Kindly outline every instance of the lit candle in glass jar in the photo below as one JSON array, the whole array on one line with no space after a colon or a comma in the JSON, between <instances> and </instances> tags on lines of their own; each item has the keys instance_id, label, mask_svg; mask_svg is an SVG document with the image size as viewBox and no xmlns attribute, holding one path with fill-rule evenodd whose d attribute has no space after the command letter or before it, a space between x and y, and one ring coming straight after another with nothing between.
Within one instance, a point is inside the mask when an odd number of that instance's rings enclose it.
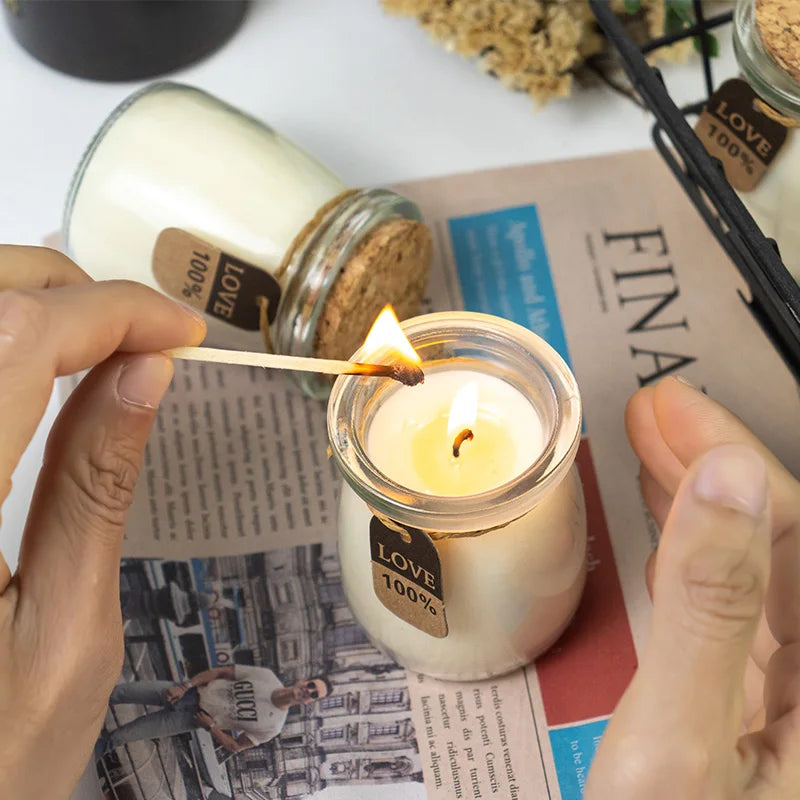
<instances>
[{"instance_id":1,"label":"lit candle in glass jar","mask_svg":"<svg viewBox=\"0 0 800 800\"><path fill-rule=\"evenodd\" d=\"M557 353L532 332L505 320L458 311L410 319L402 328L424 364L425 384L415 388L348 378L337 380L329 405L328 424L334 455L345 477L339 516L339 546L344 588L355 615L374 642L407 668L444 679L471 680L502 674L532 660L555 641L571 619L583 589L586 566L586 528L582 494L574 463L580 436L580 402L573 375ZM363 360L375 356L375 342L369 340L355 357ZM396 350L403 345L385 342Z\"/></svg>"}]
</instances>

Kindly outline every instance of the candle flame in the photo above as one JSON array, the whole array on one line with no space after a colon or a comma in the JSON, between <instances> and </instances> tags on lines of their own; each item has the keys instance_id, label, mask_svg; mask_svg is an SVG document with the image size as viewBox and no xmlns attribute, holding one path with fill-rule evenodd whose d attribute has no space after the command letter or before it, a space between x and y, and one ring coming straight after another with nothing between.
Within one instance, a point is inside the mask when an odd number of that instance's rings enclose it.
<instances>
[{"instance_id":1,"label":"candle flame","mask_svg":"<svg viewBox=\"0 0 800 800\"><path fill-rule=\"evenodd\" d=\"M403 332L396 316L391 306L387 304L377 317L365 340L362 350L365 360L385 362L400 361L415 364L421 364L421 359Z\"/></svg>"},{"instance_id":2,"label":"candle flame","mask_svg":"<svg viewBox=\"0 0 800 800\"><path fill-rule=\"evenodd\" d=\"M474 381L470 381L461 388L454 396L449 413L448 424L448 435L451 439L465 429L471 428L476 423L478 408L478 390L477 385Z\"/></svg>"}]
</instances>

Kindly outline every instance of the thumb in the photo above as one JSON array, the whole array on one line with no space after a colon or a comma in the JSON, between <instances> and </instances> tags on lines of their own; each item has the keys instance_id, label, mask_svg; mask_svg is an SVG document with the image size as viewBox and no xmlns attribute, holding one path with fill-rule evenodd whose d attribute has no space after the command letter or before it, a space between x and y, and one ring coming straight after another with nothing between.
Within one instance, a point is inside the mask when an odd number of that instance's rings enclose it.
<instances>
[{"instance_id":1,"label":"thumb","mask_svg":"<svg viewBox=\"0 0 800 800\"><path fill-rule=\"evenodd\" d=\"M116 355L93 369L72 395L53 425L22 542L19 567L21 607L28 598L40 609L62 609L62 616L74 608L76 621L87 621L93 612L115 609L120 554L125 525L144 450L158 405L172 377L172 363L165 355Z\"/></svg>"},{"instance_id":2,"label":"thumb","mask_svg":"<svg viewBox=\"0 0 800 800\"><path fill-rule=\"evenodd\" d=\"M653 616L651 636L641 667L641 681L660 694L663 706L659 711L674 722L678 730L694 731L705 741L732 744L741 730L744 671L762 610L769 577L771 545L766 466L760 455L745 445L724 445L711 450L692 465L679 487L664 528L653 583Z\"/></svg>"},{"instance_id":3,"label":"thumb","mask_svg":"<svg viewBox=\"0 0 800 800\"><path fill-rule=\"evenodd\" d=\"M744 445L724 445L709 451L691 466L680 484L663 529L653 576L653 615L650 637L635 677L622 698L602 738L588 780L585 798L688 798L729 797L728 784L737 777L729 769L742 722L744 670L763 605L769 572L770 546L766 467L760 456Z\"/></svg>"}]
</instances>

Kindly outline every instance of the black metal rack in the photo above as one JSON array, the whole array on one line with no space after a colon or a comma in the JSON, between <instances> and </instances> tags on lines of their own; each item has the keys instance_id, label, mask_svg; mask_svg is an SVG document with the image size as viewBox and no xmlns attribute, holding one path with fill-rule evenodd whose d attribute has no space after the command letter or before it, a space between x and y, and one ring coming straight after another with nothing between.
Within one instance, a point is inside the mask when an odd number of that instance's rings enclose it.
<instances>
[{"instance_id":1,"label":"black metal rack","mask_svg":"<svg viewBox=\"0 0 800 800\"><path fill-rule=\"evenodd\" d=\"M637 46L628 35L621 21L612 11L608 0L588 0L600 27L619 53L625 70L633 86L656 119L653 129L655 146L716 238L739 270L750 291L750 297L741 297L800 383L800 288L781 261L776 242L764 235L727 181L721 163L709 155L685 118L700 112L714 88L707 31L731 22L731 12L705 19L701 0L694 0L696 24L675 34L650 41L643 47ZM664 45L695 36L700 36L707 98L680 110L670 97L660 71L647 63L644 55Z\"/></svg>"}]
</instances>

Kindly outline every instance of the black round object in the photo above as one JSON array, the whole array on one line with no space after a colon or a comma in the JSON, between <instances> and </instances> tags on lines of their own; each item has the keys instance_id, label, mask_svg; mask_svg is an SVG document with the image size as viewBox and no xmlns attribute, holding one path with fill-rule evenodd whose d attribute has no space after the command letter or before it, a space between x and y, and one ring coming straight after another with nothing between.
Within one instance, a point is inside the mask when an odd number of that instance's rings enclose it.
<instances>
[{"instance_id":1,"label":"black round object","mask_svg":"<svg viewBox=\"0 0 800 800\"><path fill-rule=\"evenodd\" d=\"M221 46L239 27L247 8L248 0L4 0L3 4L12 34L25 49L43 63L70 75L104 81L126 81L153 77L192 63Z\"/></svg>"}]
</instances>

